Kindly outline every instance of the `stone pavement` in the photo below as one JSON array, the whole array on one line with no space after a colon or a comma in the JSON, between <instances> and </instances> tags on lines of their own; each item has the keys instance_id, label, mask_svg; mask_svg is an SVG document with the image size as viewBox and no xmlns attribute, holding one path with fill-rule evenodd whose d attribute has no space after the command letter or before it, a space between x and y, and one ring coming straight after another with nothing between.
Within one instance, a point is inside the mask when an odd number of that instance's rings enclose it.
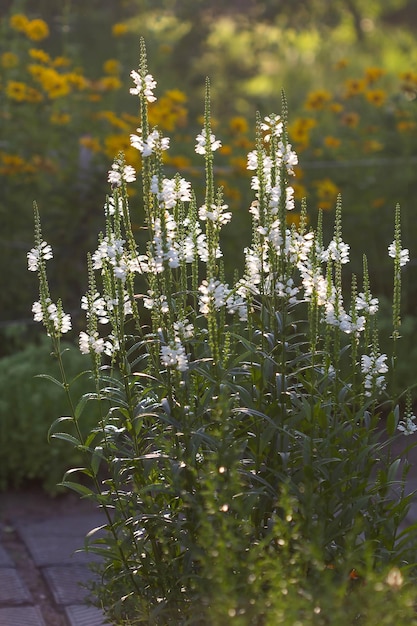
<instances>
[{"instance_id":1,"label":"stone pavement","mask_svg":"<svg viewBox=\"0 0 417 626\"><path fill-rule=\"evenodd\" d=\"M103 626L107 624L100 610L85 603L87 591L82 585L95 576L87 565L97 557L90 554L75 551L83 547L86 534L103 523L103 514L92 513L61 515L38 521L27 522L23 519L16 519L10 532L16 532L26 551L24 555L5 549L0 544L0 626L48 626L54 624L69 626ZM30 591L25 581L25 572L22 568L22 563L25 568L33 567L40 575L40 581L35 593Z\"/></svg>"}]
</instances>

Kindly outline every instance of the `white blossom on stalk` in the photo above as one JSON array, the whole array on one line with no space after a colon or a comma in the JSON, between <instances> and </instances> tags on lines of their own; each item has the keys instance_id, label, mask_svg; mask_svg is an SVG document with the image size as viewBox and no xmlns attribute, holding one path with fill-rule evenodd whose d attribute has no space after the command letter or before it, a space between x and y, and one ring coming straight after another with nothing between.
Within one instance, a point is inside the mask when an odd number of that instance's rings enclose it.
<instances>
[{"instance_id":1,"label":"white blossom on stalk","mask_svg":"<svg viewBox=\"0 0 417 626\"><path fill-rule=\"evenodd\" d=\"M181 372L187 371L189 366L188 361L187 355L184 347L178 338L173 343L169 345L161 346L160 355L162 365L166 367L172 367L176 369Z\"/></svg>"},{"instance_id":2,"label":"white blossom on stalk","mask_svg":"<svg viewBox=\"0 0 417 626\"><path fill-rule=\"evenodd\" d=\"M164 203L167 209L175 207L178 201L185 202L189 202L191 199L191 183L180 177L171 179L164 178L160 184L157 175L153 175L151 181L151 192L157 195L158 200Z\"/></svg>"},{"instance_id":3,"label":"white blossom on stalk","mask_svg":"<svg viewBox=\"0 0 417 626\"><path fill-rule=\"evenodd\" d=\"M281 140L278 145L278 150L277 154L279 166L282 162L285 166L288 174L294 175L293 167L298 164L298 157L295 151L292 150L292 145L288 143L284 145L284 144Z\"/></svg>"},{"instance_id":4,"label":"white blossom on stalk","mask_svg":"<svg viewBox=\"0 0 417 626\"><path fill-rule=\"evenodd\" d=\"M379 302L378 298L374 298L367 296L362 292L357 295L356 299L355 306L356 311L363 311L370 315L374 315L378 310Z\"/></svg>"},{"instance_id":5,"label":"white blossom on stalk","mask_svg":"<svg viewBox=\"0 0 417 626\"><path fill-rule=\"evenodd\" d=\"M397 428L403 435L408 436L414 434L417 430L417 424L415 423L416 417L412 412L407 412L403 420L399 421Z\"/></svg>"},{"instance_id":6,"label":"white blossom on stalk","mask_svg":"<svg viewBox=\"0 0 417 626\"><path fill-rule=\"evenodd\" d=\"M407 248L399 250L398 256L399 258L399 263L401 267L406 265L409 261L409 251ZM397 256L397 248L396 243L394 240L388 247L388 253L390 257L395 259Z\"/></svg>"},{"instance_id":7,"label":"white blossom on stalk","mask_svg":"<svg viewBox=\"0 0 417 626\"><path fill-rule=\"evenodd\" d=\"M269 142L272 136L278 138L282 136L283 128L283 124L279 115L271 114L270 116L266 116L261 124L261 129L267 133L264 137L265 142Z\"/></svg>"},{"instance_id":8,"label":"white blossom on stalk","mask_svg":"<svg viewBox=\"0 0 417 626\"><path fill-rule=\"evenodd\" d=\"M79 347L82 354L87 354L92 352L96 354L100 354L104 351L105 347L104 343L104 339L98 337L98 333L94 333L93 335L88 335L86 332L82 331L79 336Z\"/></svg>"},{"instance_id":9,"label":"white blossom on stalk","mask_svg":"<svg viewBox=\"0 0 417 626\"><path fill-rule=\"evenodd\" d=\"M183 319L185 320L174 322L173 326L174 328L175 337L181 340L186 340L192 338L194 334L194 328L193 324L189 322L188 318Z\"/></svg>"},{"instance_id":10,"label":"white blossom on stalk","mask_svg":"<svg viewBox=\"0 0 417 626\"><path fill-rule=\"evenodd\" d=\"M139 95L144 94L148 102L154 102L157 98L153 95L153 91L157 84L152 75L148 74L143 77L136 71L132 70L130 75L134 82L136 86L129 90L131 95Z\"/></svg>"},{"instance_id":11,"label":"white blossom on stalk","mask_svg":"<svg viewBox=\"0 0 417 626\"><path fill-rule=\"evenodd\" d=\"M346 264L349 263L349 252L350 246L342 241L337 241L333 239L330 242L327 249L323 251L320 256L321 260L326 262L331 259L342 264Z\"/></svg>"},{"instance_id":12,"label":"white blossom on stalk","mask_svg":"<svg viewBox=\"0 0 417 626\"><path fill-rule=\"evenodd\" d=\"M224 210L228 209L228 205L220 205L212 204L209 211L206 206L207 205L202 205L199 209L199 216L202 221L210 220L220 226L224 225L231 221L232 217L232 213Z\"/></svg>"},{"instance_id":13,"label":"white blossom on stalk","mask_svg":"<svg viewBox=\"0 0 417 626\"><path fill-rule=\"evenodd\" d=\"M362 355L361 360L361 370L364 375L364 380L365 396L372 396L375 392L383 390L386 385L384 373L388 372L388 367L386 363L387 357L384 353L380 355L373 354L370 356L366 355Z\"/></svg>"},{"instance_id":14,"label":"white blossom on stalk","mask_svg":"<svg viewBox=\"0 0 417 626\"><path fill-rule=\"evenodd\" d=\"M129 182L134 182L136 179L136 173L135 169L131 166L127 165L121 165L116 159L108 173L108 182L114 187L121 187L122 181Z\"/></svg>"},{"instance_id":15,"label":"white blossom on stalk","mask_svg":"<svg viewBox=\"0 0 417 626\"><path fill-rule=\"evenodd\" d=\"M221 141L216 139L215 135L211 132L208 137L206 128L203 128L200 134L197 135L196 140L195 152L198 154L205 155L207 148L207 144L209 144L209 148L212 153L221 147Z\"/></svg>"},{"instance_id":16,"label":"white blossom on stalk","mask_svg":"<svg viewBox=\"0 0 417 626\"><path fill-rule=\"evenodd\" d=\"M39 268L39 263L41 260L45 261L53 258L52 247L43 240L37 247L33 248L27 253L28 267L29 271L37 271Z\"/></svg>"},{"instance_id":17,"label":"white blossom on stalk","mask_svg":"<svg viewBox=\"0 0 417 626\"><path fill-rule=\"evenodd\" d=\"M148 295L143 298L144 307L151 310L157 307L161 313L168 313L169 309L168 303L167 299L165 295L156 296L156 295L152 290L148 290Z\"/></svg>"},{"instance_id":18,"label":"white blossom on stalk","mask_svg":"<svg viewBox=\"0 0 417 626\"><path fill-rule=\"evenodd\" d=\"M44 312L44 308L39 301L33 303L32 307L32 311L34 315L34 321L42 322L47 326L48 321L52 321L55 331L60 334L65 334L72 328L71 317L70 315L63 312L61 306L58 306L49 300L45 302L47 315L47 319L45 319Z\"/></svg>"},{"instance_id":19,"label":"white blossom on stalk","mask_svg":"<svg viewBox=\"0 0 417 626\"><path fill-rule=\"evenodd\" d=\"M115 337L113 333L111 333L108 337L106 341L104 343L104 352L107 356L112 357L113 357L120 348L120 344L119 340Z\"/></svg>"},{"instance_id":20,"label":"white blossom on stalk","mask_svg":"<svg viewBox=\"0 0 417 626\"><path fill-rule=\"evenodd\" d=\"M105 215L107 216L111 216L115 214L116 212L116 206L115 199L113 196L109 196L111 197L108 197L104 206ZM123 209L123 199L122 197L118 197L117 208L118 213L122 213Z\"/></svg>"},{"instance_id":21,"label":"white blossom on stalk","mask_svg":"<svg viewBox=\"0 0 417 626\"><path fill-rule=\"evenodd\" d=\"M97 321L102 324L107 324L109 321L108 312L105 298L101 296L97 291L92 298L90 304L87 296L82 296L81 301L81 309L87 311L87 320L92 314L97 317Z\"/></svg>"},{"instance_id":22,"label":"white blossom on stalk","mask_svg":"<svg viewBox=\"0 0 417 626\"><path fill-rule=\"evenodd\" d=\"M118 260L123 254L124 250L123 245L124 247L125 240L116 238L112 233L110 236L106 236L99 245L97 249L92 256L93 266L94 269L102 269L103 265L103 261L106 261L113 265L116 265Z\"/></svg>"},{"instance_id":23,"label":"white blossom on stalk","mask_svg":"<svg viewBox=\"0 0 417 626\"><path fill-rule=\"evenodd\" d=\"M169 138L162 137L156 129L151 132L145 141L142 136L142 129L137 128L137 134L130 134L130 140L132 147L136 148L141 153L143 157L148 157L158 149L162 151L169 149Z\"/></svg>"},{"instance_id":24,"label":"white blossom on stalk","mask_svg":"<svg viewBox=\"0 0 417 626\"><path fill-rule=\"evenodd\" d=\"M229 287L218 280L212 278L208 281L204 280L197 290L200 292L199 299L199 306L201 314L207 315L212 309L217 310L226 304L226 300L230 293Z\"/></svg>"}]
</instances>

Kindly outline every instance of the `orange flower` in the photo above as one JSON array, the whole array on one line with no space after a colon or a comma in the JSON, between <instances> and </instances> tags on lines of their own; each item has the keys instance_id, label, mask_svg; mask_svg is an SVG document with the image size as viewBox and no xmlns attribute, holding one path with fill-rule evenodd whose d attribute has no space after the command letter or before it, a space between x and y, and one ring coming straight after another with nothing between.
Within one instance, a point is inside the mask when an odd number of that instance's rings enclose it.
<instances>
[{"instance_id":1,"label":"orange flower","mask_svg":"<svg viewBox=\"0 0 417 626\"><path fill-rule=\"evenodd\" d=\"M31 48L29 51L29 56L33 59L40 62L45 64L50 63L51 59L48 53L47 53L43 50L36 48Z\"/></svg>"},{"instance_id":2,"label":"orange flower","mask_svg":"<svg viewBox=\"0 0 417 626\"><path fill-rule=\"evenodd\" d=\"M23 14L15 14L10 17L10 25L13 29L18 31L21 32L25 32L27 27L29 23L29 19Z\"/></svg>"},{"instance_id":3,"label":"orange flower","mask_svg":"<svg viewBox=\"0 0 417 626\"><path fill-rule=\"evenodd\" d=\"M347 112L342 116L341 121L341 123L346 126L354 128L357 127L360 119L359 115L355 112Z\"/></svg>"},{"instance_id":4,"label":"orange flower","mask_svg":"<svg viewBox=\"0 0 417 626\"><path fill-rule=\"evenodd\" d=\"M29 22L26 26L25 31L24 31L28 38L34 41L40 41L44 39L49 36L49 28L47 24L44 20L40 19L34 19Z\"/></svg>"},{"instance_id":5,"label":"orange flower","mask_svg":"<svg viewBox=\"0 0 417 626\"><path fill-rule=\"evenodd\" d=\"M323 141L326 147L332 148L336 148L340 146L341 142L341 140L335 137L328 135L330 136L326 136Z\"/></svg>"},{"instance_id":6,"label":"orange flower","mask_svg":"<svg viewBox=\"0 0 417 626\"><path fill-rule=\"evenodd\" d=\"M26 100L27 90L27 86L25 83L18 81L8 81L6 88L6 96L12 100L19 102L22 102Z\"/></svg>"},{"instance_id":7,"label":"orange flower","mask_svg":"<svg viewBox=\"0 0 417 626\"><path fill-rule=\"evenodd\" d=\"M88 135L85 135L79 139L79 144L92 152L96 153L101 151L101 148L100 143L97 139L92 137Z\"/></svg>"},{"instance_id":8,"label":"orange flower","mask_svg":"<svg viewBox=\"0 0 417 626\"><path fill-rule=\"evenodd\" d=\"M367 82L363 79L349 79L345 81L346 92L345 90L345 98L349 98L358 95L364 91Z\"/></svg>"},{"instance_id":9,"label":"orange flower","mask_svg":"<svg viewBox=\"0 0 417 626\"><path fill-rule=\"evenodd\" d=\"M324 108L327 103L331 100L331 95L328 91L324 90L316 90L308 94L307 99L305 103L305 108L309 110L320 110Z\"/></svg>"},{"instance_id":10,"label":"orange flower","mask_svg":"<svg viewBox=\"0 0 417 626\"><path fill-rule=\"evenodd\" d=\"M409 120L401 120L397 122L396 127L399 132L406 132L412 130L413 130L417 127L416 122Z\"/></svg>"},{"instance_id":11,"label":"orange flower","mask_svg":"<svg viewBox=\"0 0 417 626\"><path fill-rule=\"evenodd\" d=\"M238 134L245 134L248 132L249 126L247 121L244 117L240 116L236 116L231 119L229 123L229 127L231 131L232 132Z\"/></svg>"},{"instance_id":12,"label":"orange flower","mask_svg":"<svg viewBox=\"0 0 417 626\"><path fill-rule=\"evenodd\" d=\"M314 182L317 189L318 203L319 207L325 210L328 210L332 208L340 191L338 187L329 178L325 178Z\"/></svg>"},{"instance_id":13,"label":"orange flower","mask_svg":"<svg viewBox=\"0 0 417 626\"><path fill-rule=\"evenodd\" d=\"M7 69L15 67L18 63L19 60L17 55L12 52L4 52L0 57L0 63L2 67Z\"/></svg>"},{"instance_id":14,"label":"orange flower","mask_svg":"<svg viewBox=\"0 0 417 626\"><path fill-rule=\"evenodd\" d=\"M374 67L370 67L365 70L365 78L368 84L371 84L375 82L380 78L386 73L382 68Z\"/></svg>"},{"instance_id":15,"label":"orange flower","mask_svg":"<svg viewBox=\"0 0 417 626\"><path fill-rule=\"evenodd\" d=\"M119 37L124 35L127 33L128 29L126 24L119 22L121 23L117 23L112 26L112 35L115 37Z\"/></svg>"},{"instance_id":16,"label":"orange flower","mask_svg":"<svg viewBox=\"0 0 417 626\"><path fill-rule=\"evenodd\" d=\"M377 90L369 90L365 92L365 96L368 101L376 106L380 106L385 102L386 98L386 93L385 91L380 89L375 89Z\"/></svg>"}]
</instances>

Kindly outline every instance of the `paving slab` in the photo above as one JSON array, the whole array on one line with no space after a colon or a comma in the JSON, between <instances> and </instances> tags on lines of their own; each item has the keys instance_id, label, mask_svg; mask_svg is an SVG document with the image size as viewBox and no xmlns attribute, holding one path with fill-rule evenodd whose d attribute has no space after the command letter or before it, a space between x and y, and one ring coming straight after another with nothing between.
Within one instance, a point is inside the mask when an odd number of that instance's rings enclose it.
<instances>
[{"instance_id":1,"label":"paving slab","mask_svg":"<svg viewBox=\"0 0 417 626\"><path fill-rule=\"evenodd\" d=\"M12 607L0 608L0 626L45 626L45 622L38 607L34 606L29 606L25 607Z\"/></svg>"},{"instance_id":2,"label":"paving slab","mask_svg":"<svg viewBox=\"0 0 417 626\"><path fill-rule=\"evenodd\" d=\"M19 535L23 540L35 563L39 567L58 564L86 564L100 559L95 554L76 551L84 548L85 537L91 530L100 526L105 522L101 513L88 515L61 517L39 522L27 523L18 523L16 527Z\"/></svg>"},{"instance_id":3,"label":"paving slab","mask_svg":"<svg viewBox=\"0 0 417 626\"><path fill-rule=\"evenodd\" d=\"M17 570L12 567L2 567L0 570L0 603L4 604L17 605L29 603L33 601L31 595L18 574Z\"/></svg>"},{"instance_id":4,"label":"paving slab","mask_svg":"<svg viewBox=\"0 0 417 626\"><path fill-rule=\"evenodd\" d=\"M11 558L7 551L0 545L0 567L13 567L13 563Z\"/></svg>"},{"instance_id":5,"label":"paving slab","mask_svg":"<svg viewBox=\"0 0 417 626\"><path fill-rule=\"evenodd\" d=\"M65 614L71 626L105 626L109 624L105 619L103 612L99 609L95 607L80 605L73 605L65 608Z\"/></svg>"},{"instance_id":6,"label":"paving slab","mask_svg":"<svg viewBox=\"0 0 417 626\"><path fill-rule=\"evenodd\" d=\"M45 567L42 571L56 604L61 606L70 605L81 604L85 601L89 593L86 585L95 578L95 574L85 565L80 564L72 565L63 564Z\"/></svg>"}]
</instances>

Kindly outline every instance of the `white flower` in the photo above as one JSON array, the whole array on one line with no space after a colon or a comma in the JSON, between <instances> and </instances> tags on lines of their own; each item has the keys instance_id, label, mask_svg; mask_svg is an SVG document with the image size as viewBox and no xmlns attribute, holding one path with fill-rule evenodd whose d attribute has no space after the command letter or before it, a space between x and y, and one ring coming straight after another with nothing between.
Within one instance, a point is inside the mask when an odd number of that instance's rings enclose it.
<instances>
[{"instance_id":1,"label":"white flower","mask_svg":"<svg viewBox=\"0 0 417 626\"><path fill-rule=\"evenodd\" d=\"M331 259L342 264L346 264L349 263L349 252L350 246L342 241L331 240L327 249L322 252L320 256L321 260L326 262Z\"/></svg>"},{"instance_id":2,"label":"white flower","mask_svg":"<svg viewBox=\"0 0 417 626\"><path fill-rule=\"evenodd\" d=\"M193 324L189 322L188 318L183 319L185 320L175 322L173 323L175 336L182 340L185 339L191 339L194 334L194 328Z\"/></svg>"},{"instance_id":3,"label":"white flower","mask_svg":"<svg viewBox=\"0 0 417 626\"><path fill-rule=\"evenodd\" d=\"M157 147L162 151L169 149L169 138L163 138L157 130L153 130L148 136L145 141L141 135L142 131L139 127L136 132L140 133L138 135L132 134L130 136L130 141L132 146L140 151L143 157L147 157L156 151Z\"/></svg>"},{"instance_id":4,"label":"white flower","mask_svg":"<svg viewBox=\"0 0 417 626\"><path fill-rule=\"evenodd\" d=\"M111 196L107 198L104 208L105 214L107 216L111 216L115 214L116 212L116 207L115 198ZM122 197L118 197L117 208L118 212L122 214L123 208L123 199Z\"/></svg>"},{"instance_id":5,"label":"white flower","mask_svg":"<svg viewBox=\"0 0 417 626\"><path fill-rule=\"evenodd\" d=\"M108 182L111 183L112 187L119 187L122 183L123 179L126 182L134 182L136 179L136 173L135 169L131 166L127 165L123 166L116 160L112 165L111 169L108 173Z\"/></svg>"},{"instance_id":6,"label":"white flower","mask_svg":"<svg viewBox=\"0 0 417 626\"><path fill-rule=\"evenodd\" d=\"M207 209L206 205L201 206L199 209L199 216L202 221L210 220L218 225L224 225L231 221L232 216L232 212L225 212L229 205L223 205L219 206L212 204L210 208L211 210Z\"/></svg>"},{"instance_id":7,"label":"white flower","mask_svg":"<svg viewBox=\"0 0 417 626\"><path fill-rule=\"evenodd\" d=\"M406 436L414 434L417 430L417 426L415 423L416 416L413 414L405 415L404 420L401 420L398 424L397 429L401 432Z\"/></svg>"},{"instance_id":8,"label":"white flower","mask_svg":"<svg viewBox=\"0 0 417 626\"><path fill-rule=\"evenodd\" d=\"M93 335L88 335L86 332L82 331L79 336L79 347L82 354L87 354L91 352L98 354L102 353L105 347L103 339L98 337L98 332Z\"/></svg>"},{"instance_id":9,"label":"white flower","mask_svg":"<svg viewBox=\"0 0 417 626\"><path fill-rule=\"evenodd\" d=\"M97 318L99 323L105 324L109 322L108 313L105 300L97 291L92 298L92 302L89 308L88 301L88 297L84 295L81 299L81 309L86 310L87 312L87 320L93 313Z\"/></svg>"},{"instance_id":10,"label":"white flower","mask_svg":"<svg viewBox=\"0 0 417 626\"><path fill-rule=\"evenodd\" d=\"M264 138L265 141L269 143L271 136L279 138L282 134L283 128L283 124L279 115L273 114L264 118L264 122L261 123L261 129L267 133Z\"/></svg>"},{"instance_id":11,"label":"white flower","mask_svg":"<svg viewBox=\"0 0 417 626\"><path fill-rule=\"evenodd\" d=\"M365 396L371 396L376 392L384 389L386 385L384 373L388 372L388 367L385 361L387 360L387 356L384 354L378 355L373 354L370 356L366 355L362 355L361 360L361 370L364 375L364 380Z\"/></svg>"},{"instance_id":12,"label":"white flower","mask_svg":"<svg viewBox=\"0 0 417 626\"><path fill-rule=\"evenodd\" d=\"M187 202L191 201L191 183L180 177L172 179L164 178L160 184L157 175L153 175L151 182L151 192L157 195L159 201L164 203L167 209L175 207L178 201Z\"/></svg>"},{"instance_id":13,"label":"white flower","mask_svg":"<svg viewBox=\"0 0 417 626\"><path fill-rule=\"evenodd\" d=\"M364 293L360 292L357 296L355 304L356 311L361 311L362 309L366 313L370 315L374 315L378 311L379 303L378 298L367 297Z\"/></svg>"},{"instance_id":14,"label":"white flower","mask_svg":"<svg viewBox=\"0 0 417 626\"><path fill-rule=\"evenodd\" d=\"M288 174L294 175L293 167L298 164L298 157L296 153L292 149L292 145L288 143L285 145L280 141L278 145L278 153L277 151L278 162L282 162L285 166Z\"/></svg>"},{"instance_id":15,"label":"white flower","mask_svg":"<svg viewBox=\"0 0 417 626\"><path fill-rule=\"evenodd\" d=\"M217 150L217 149L221 147L221 141L216 139L215 135L211 133L207 139L207 132L205 128L203 128L200 134L196 137L196 141L195 152L199 154L206 155L207 144L209 144L209 149L213 152Z\"/></svg>"},{"instance_id":16,"label":"white flower","mask_svg":"<svg viewBox=\"0 0 417 626\"><path fill-rule=\"evenodd\" d=\"M130 93L133 95L139 95L144 94L148 102L153 102L157 99L153 94L153 90L156 86L156 82L151 74L147 74L146 76L142 78L139 73L133 70L130 74L136 86L130 89Z\"/></svg>"},{"instance_id":17,"label":"white flower","mask_svg":"<svg viewBox=\"0 0 417 626\"><path fill-rule=\"evenodd\" d=\"M32 307L32 311L34 315L34 321L42 322L43 320L43 315L41 302L37 301L33 303Z\"/></svg>"},{"instance_id":18,"label":"white flower","mask_svg":"<svg viewBox=\"0 0 417 626\"><path fill-rule=\"evenodd\" d=\"M401 249L398 254L399 262L400 266L405 266L409 261L409 250L407 249ZM396 243L394 240L388 247L388 252L389 256L395 259L397 256L397 248Z\"/></svg>"},{"instance_id":19,"label":"white flower","mask_svg":"<svg viewBox=\"0 0 417 626\"><path fill-rule=\"evenodd\" d=\"M45 261L53 258L52 247L43 240L36 248L32 248L27 254L28 266L29 271L37 271L39 268L39 262L41 259Z\"/></svg>"},{"instance_id":20,"label":"white flower","mask_svg":"<svg viewBox=\"0 0 417 626\"><path fill-rule=\"evenodd\" d=\"M210 281L204 280L198 289L201 295L199 297L199 306L201 314L207 315L213 309L217 310L226 304L227 298L230 292L229 286L224 284L217 280L211 278Z\"/></svg>"},{"instance_id":21,"label":"white flower","mask_svg":"<svg viewBox=\"0 0 417 626\"><path fill-rule=\"evenodd\" d=\"M188 370L188 361L184 346L181 343L179 339L176 339L175 343L165 346L161 346L160 356L162 365L166 367L173 367L179 371L184 372Z\"/></svg>"}]
</instances>

